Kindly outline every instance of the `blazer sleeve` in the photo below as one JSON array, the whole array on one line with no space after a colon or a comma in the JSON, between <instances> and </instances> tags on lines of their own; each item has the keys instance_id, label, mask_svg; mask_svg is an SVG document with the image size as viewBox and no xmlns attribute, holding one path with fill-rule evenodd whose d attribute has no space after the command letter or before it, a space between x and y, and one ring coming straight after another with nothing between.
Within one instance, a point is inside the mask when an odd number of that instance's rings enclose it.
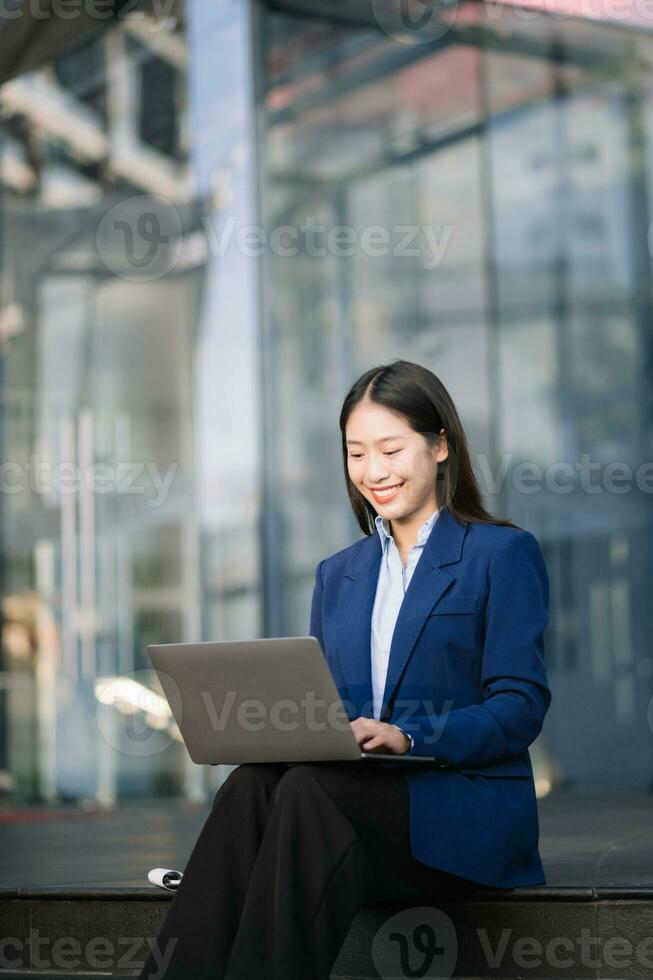
<instances>
[{"instance_id":1,"label":"blazer sleeve","mask_svg":"<svg viewBox=\"0 0 653 980\"><path fill-rule=\"evenodd\" d=\"M323 591L322 570L323 560L318 563L315 574L315 580L311 606L309 631L309 635L317 638L324 653L324 644L322 626L322 599Z\"/></svg>"},{"instance_id":2,"label":"blazer sleeve","mask_svg":"<svg viewBox=\"0 0 653 980\"><path fill-rule=\"evenodd\" d=\"M401 724L414 735L413 753L432 756L451 767L486 765L524 752L540 732L551 699L544 659L544 632L549 621L549 583L546 567L539 543L531 532L520 529L505 546L495 552L491 558L480 678L482 702L446 711L439 715L425 713L414 715Z\"/></svg>"}]
</instances>

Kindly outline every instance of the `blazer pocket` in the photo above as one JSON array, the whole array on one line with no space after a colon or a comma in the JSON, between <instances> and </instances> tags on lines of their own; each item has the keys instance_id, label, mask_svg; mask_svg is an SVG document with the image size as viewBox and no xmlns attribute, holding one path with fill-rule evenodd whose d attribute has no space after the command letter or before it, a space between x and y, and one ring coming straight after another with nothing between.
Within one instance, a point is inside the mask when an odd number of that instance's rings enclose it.
<instances>
[{"instance_id":1,"label":"blazer pocket","mask_svg":"<svg viewBox=\"0 0 653 980\"><path fill-rule=\"evenodd\" d=\"M429 616L447 614L472 614L477 611L478 601L478 595L456 595L442 598L433 609Z\"/></svg>"}]
</instances>

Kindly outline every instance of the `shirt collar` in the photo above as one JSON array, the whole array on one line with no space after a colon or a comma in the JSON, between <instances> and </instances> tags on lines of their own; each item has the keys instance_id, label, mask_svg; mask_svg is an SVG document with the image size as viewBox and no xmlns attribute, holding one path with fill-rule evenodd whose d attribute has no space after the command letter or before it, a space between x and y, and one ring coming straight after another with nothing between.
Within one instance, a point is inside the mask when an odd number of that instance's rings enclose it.
<instances>
[{"instance_id":1,"label":"shirt collar","mask_svg":"<svg viewBox=\"0 0 653 980\"><path fill-rule=\"evenodd\" d=\"M416 544L419 546L424 544L430 535L432 528L439 513L437 508L427 520L423 523L418 532ZM383 549L387 542L393 538L389 530L389 521L378 513L375 517L375 523L381 542Z\"/></svg>"}]
</instances>

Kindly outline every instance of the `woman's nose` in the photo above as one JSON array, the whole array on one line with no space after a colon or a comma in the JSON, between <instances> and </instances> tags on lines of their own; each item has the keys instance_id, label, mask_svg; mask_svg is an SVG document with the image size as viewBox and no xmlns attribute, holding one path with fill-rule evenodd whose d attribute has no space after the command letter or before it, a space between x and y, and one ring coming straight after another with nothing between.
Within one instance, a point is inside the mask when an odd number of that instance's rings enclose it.
<instances>
[{"instance_id":1,"label":"woman's nose","mask_svg":"<svg viewBox=\"0 0 653 980\"><path fill-rule=\"evenodd\" d=\"M366 472L367 482L375 485L382 482L389 474L388 465L382 460L370 460Z\"/></svg>"}]
</instances>

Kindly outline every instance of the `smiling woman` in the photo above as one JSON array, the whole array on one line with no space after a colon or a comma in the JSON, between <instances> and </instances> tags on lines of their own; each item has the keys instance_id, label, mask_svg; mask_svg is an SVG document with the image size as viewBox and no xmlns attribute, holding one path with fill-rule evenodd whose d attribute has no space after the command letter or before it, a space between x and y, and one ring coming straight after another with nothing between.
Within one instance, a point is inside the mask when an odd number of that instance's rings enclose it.
<instances>
[{"instance_id":1,"label":"smiling woman","mask_svg":"<svg viewBox=\"0 0 653 980\"><path fill-rule=\"evenodd\" d=\"M340 424L347 493L366 538L318 563L309 631L319 639L344 702L350 706L351 727L364 750L432 755L446 770L404 774L410 791L410 840L412 857L428 867L495 888L545 882L538 848L538 820L529 746L539 733L551 701L545 665L543 635L548 622L549 578L536 536L508 520L496 518L486 511L472 470L466 436L455 405L441 381L425 366L401 360L366 371L352 386L342 405ZM508 780L502 790L511 801L503 817L487 821L482 835L477 832L481 813L490 813L496 777ZM397 748L397 728L411 744Z\"/></svg>"},{"instance_id":2,"label":"smiling woman","mask_svg":"<svg viewBox=\"0 0 653 980\"><path fill-rule=\"evenodd\" d=\"M470 465L465 436L455 407L441 382L427 368L403 360L364 373L346 396L340 416L347 490L366 537L318 562L308 629L319 641L357 741L366 753L385 755L373 761L240 765L223 784L188 864L158 941L160 950L176 939L165 980L222 976L229 980L247 980L262 973L273 980L301 977L327 980L360 905L378 901L421 901L470 894L481 885L494 890L545 883L538 847L537 807L528 747L540 730L551 699L544 666L542 635L548 620L548 578L535 536L484 511ZM435 764L417 770L409 755L432 757ZM152 955L140 977L153 979L157 965Z\"/></svg>"}]
</instances>

